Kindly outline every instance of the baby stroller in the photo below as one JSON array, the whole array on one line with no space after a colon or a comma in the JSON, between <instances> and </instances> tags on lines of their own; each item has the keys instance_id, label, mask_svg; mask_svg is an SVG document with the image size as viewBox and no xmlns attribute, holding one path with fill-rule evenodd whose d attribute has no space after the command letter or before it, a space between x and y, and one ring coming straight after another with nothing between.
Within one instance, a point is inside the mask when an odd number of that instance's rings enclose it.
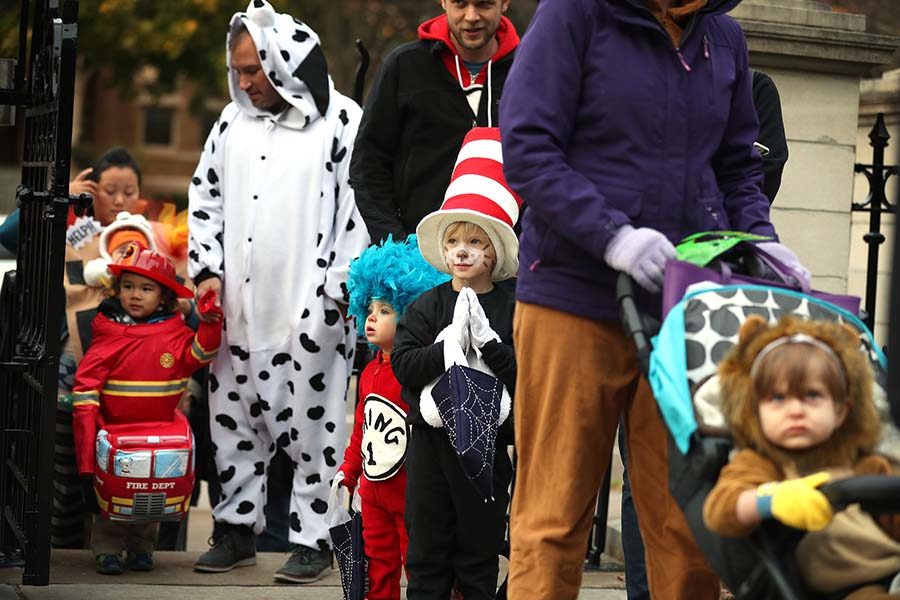
<instances>
[{"instance_id":1,"label":"baby stroller","mask_svg":"<svg viewBox=\"0 0 900 600\"><path fill-rule=\"evenodd\" d=\"M734 447L719 408L704 393L703 383L716 372L716 366L736 340L739 327L749 314L758 314L775 323L785 313L801 318L839 320L859 330L863 341L861 349L869 357L876 379L876 402L884 424L881 443L876 451L896 461L900 460L900 434L892 421L886 393L886 362L871 333L855 315L836 306L780 284L702 284L692 287L665 316L662 325L638 311L633 281L625 274L619 276L617 291L623 324L634 340L643 371L648 375L669 433L669 488L686 517L701 551L732 593L739 599L770 599L799 600L810 597L800 582L792 560L793 550L805 533L767 520L749 538L726 538L707 530L702 516L703 504ZM868 513L900 512L900 477L855 477L826 484L821 488L836 512L856 502ZM744 268L736 250L721 258L728 262L723 270ZM650 337L660 330L651 347ZM839 599L853 590L832 596Z\"/></svg>"}]
</instances>

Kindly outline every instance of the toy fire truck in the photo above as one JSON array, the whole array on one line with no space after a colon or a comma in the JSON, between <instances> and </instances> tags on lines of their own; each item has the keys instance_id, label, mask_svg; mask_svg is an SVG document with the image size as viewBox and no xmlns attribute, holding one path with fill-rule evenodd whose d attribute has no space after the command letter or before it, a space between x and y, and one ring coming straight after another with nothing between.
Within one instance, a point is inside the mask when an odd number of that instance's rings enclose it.
<instances>
[{"instance_id":1,"label":"toy fire truck","mask_svg":"<svg viewBox=\"0 0 900 600\"><path fill-rule=\"evenodd\" d=\"M101 515L112 520L129 522L181 520L187 513L194 484L194 440L188 421L181 412L176 411L176 418L170 422L152 422L105 425L98 433L96 440L96 464L94 484Z\"/></svg>"}]
</instances>

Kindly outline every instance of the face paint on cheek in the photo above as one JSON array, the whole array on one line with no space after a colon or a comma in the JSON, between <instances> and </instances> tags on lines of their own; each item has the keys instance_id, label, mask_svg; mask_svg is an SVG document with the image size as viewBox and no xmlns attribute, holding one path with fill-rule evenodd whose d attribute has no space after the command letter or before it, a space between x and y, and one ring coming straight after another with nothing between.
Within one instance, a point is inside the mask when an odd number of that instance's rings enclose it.
<instances>
[{"instance_id":1,"label":"face paint on cheek","mask_svg":"<svg viewBox=\"0 0 900 600\"><path fill-rule=\"evenodd\" d=\"M459 246L451 248L445 248L444 257L448 265L451 265L463 263L474 266L480 265L486 261L485 252L481 249L471 247L464 244Z\"/></svg>"},{"instance_id":2,"label":"face paint on cheek","mask_svg":"<svg viewBox=\"0 0 900 600\"><path fill-rule=\"evenodd\" d=\"M474 249L470 249L468 252L468 261L474 266L480 266L484 263L486 259L485 254L482 250Z\"/></svg>"}]
</instances>

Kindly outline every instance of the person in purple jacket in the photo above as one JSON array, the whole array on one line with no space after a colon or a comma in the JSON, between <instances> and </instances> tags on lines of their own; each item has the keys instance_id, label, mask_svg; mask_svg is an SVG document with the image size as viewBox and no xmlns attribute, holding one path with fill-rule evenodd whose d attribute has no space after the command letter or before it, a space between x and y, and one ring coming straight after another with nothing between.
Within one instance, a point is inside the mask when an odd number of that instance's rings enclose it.
<instances>
[{"instance_id":1,"label":"person in purple jacket","mask_svg":"<svg viewBox=\"0 0 900 600\"><path fill-rule=\"evenodd\" d=\"M741 0L543 0L539 5L506 82L500 113L505 175L529 208L523 215L514 338L518 365L515 423L518 463L511 525L510 600L577 598L593 507L613 445L620 414L625 413L630 478L645 546L651 597L662 600L719 598L719 582L698 549L685 520L668 489L667 437L646 379L639 372L633 345L619 324L613 284L618 271L629 273L644 290L644 307L651 307L662 283L664 262L675 255L673 243L697 231L732 229L775 237L767 200L761 191L762 164L753 144L758 134L745 37L737 23L725 14ZM766 249L809 279L795 254L778 242L767 242Z\"/></svg>"}]
</instances>

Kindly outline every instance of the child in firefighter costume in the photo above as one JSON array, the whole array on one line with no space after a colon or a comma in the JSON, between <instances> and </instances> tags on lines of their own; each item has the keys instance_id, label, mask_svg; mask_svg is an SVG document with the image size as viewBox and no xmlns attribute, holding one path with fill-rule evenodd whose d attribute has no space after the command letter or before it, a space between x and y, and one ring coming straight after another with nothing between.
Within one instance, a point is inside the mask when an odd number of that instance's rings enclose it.
<instances>
[{"instance_id":1,"label":"child in firefighter costume","mask_svg":"<svg viewBox=\"0 0 900 600\"><path fill-rule=\"evenodd\" d=\"M889 475L893 470L886 457L872 453L882 428L873 400L873 378L857 332L836 322L802 321L788 316L771 326L762 317L750 316L739 331L739 343L718 367L723 410L739 451L724 468L704 505L704 519L710 529L727 536L748 536L764 519L774 519L790 527L808 531L795 550L796 561L807 586L820 595L857 588L847 597L854 600L890 598L885 585L871 582L889 580L900 572L900 516L883 514L876 521L856 504L834 515L829 500L816 488L831 479L857 475Z\"/></svg>"},{"instance_id":2,"label":"child in firefighter costume","mask_svg":"<svg viewBox=\"0 0 900 600\"><path fill-rule=\"evenodd\" d=\"M416 244L415 235L402 242L394 242L390 236L381 246L372 246L351 264L348 285L350 296L349 314L355 318L357 329L377 350L376 356L361 373L358 384L358 402L352 434L336 479L349 489L357 487L361 498L365 554L368 559L368 600L399 600L401 568L405 561L408 539L404 523L406 479L405 461L408 432L406 421L408 406L401 396L401 388L392 371L390 360L397 320L402 316L408 304L422 293L446 281L448 277L438 272L423 259Z\"/></svg>"},{"instance_id":3,"label":"child in firefighter costume","mask_svg":"<svg viewBox=\"0 0 900 600\"><path fill-rule=\"evenodd\" d=\"M207 286L221 286L227 352L222 352L210 367L210 429L223 492L213 514L221 532L210 551L199 557L194 567L201 572L220 572L255 563L254 536L265 528L266 477L270 461L278 450L285 452L294 464L288 534L293 549L291 559L274 575L278 580L300 583L314 581L331 569L329 531L324 518L330 487L346 437L346 394L356 339L355 329L344 318L348 264L368 246L369 237L349 183L349 161L362 109L334 88L316 32L288 14L276 13L268 1L253 0L245 11L232 16L227 38L228 81L231 98L211 132L189 190L189 271L200 293Z\"/></svg>"},{"instance_id":4,"label":"child in firefighter costume","mask_svg":"<svg viewBox=\"0 0 900 600\"><path fill-rule=\"evenodd\" d=\"M211 302L201 302L201 308L211 319L200 325L196 334L184 323L176 308L177 297L188 298L194 294L175 280L175 269L167 258L151 250L141 250L136 242L127 248L123 257L109 268L115 277L116 296L103 301L93 322L93 339L76 372L73 394L73 424L78 472L83 478L86 502L96 504L94 488L96 439L99 431L108 425L146 422L158 427L159 423L186 419L175 408L192 373L213 359L221 339L220 310ZM153 568L152 556L158 523L117 523L97 515L93 523L91 546L96 557L98 573L119 574L124 569L120 556L123 547L127 552L126 566L133 570L149 570Z\"/></svg>"},{"instance_id":5,"label":"child in firefighter costume","mask_svg":"<svg viewBox=\"0 0 900 600\"><path fill-rule=\"evenodd\" d=\"M140 207L141 170L131 154L124 148L112 148L98 158L87 172L82 172L69 186L73 193L89 193L93 195L91 210L79 218L70 209L66 240L64 283L66 298L66 315L62 333L59 363L57 421L54 448L54 483L53 516L51 523L51 544L56 548L84 548L85 542L85 512L81 499L81 487L74 461L74 443L72 433L72 388L77 367L91 339L91 325L101 301L108 295L108 291L99 280L104 277L109 260L95 271L99 276L95 279L89 277L91 261L102 257L101 236L106 229L116 229L123 226L116 223L117 212L124 211L133 212ZM152 240L147 240L148 247L153 248Z\"/></svg>"}]
</instances>

